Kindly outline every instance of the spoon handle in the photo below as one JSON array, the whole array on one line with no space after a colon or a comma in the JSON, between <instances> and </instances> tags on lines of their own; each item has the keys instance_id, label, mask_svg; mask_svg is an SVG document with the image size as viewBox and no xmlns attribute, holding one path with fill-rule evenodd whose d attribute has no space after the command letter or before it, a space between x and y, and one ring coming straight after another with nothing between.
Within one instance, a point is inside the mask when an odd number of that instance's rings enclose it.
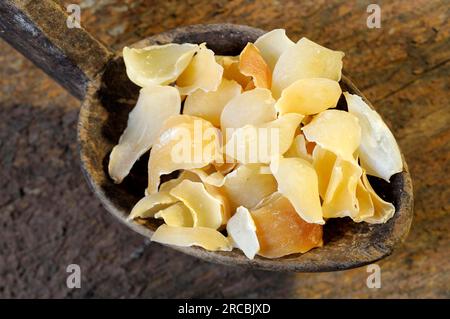
<instances>
[{"instance_id":1,"label":"spoon handle","mask_svg":"<svg viewBox=\"0 0 450 319\"><path fill-rule=\"evenodd\" d=\"M0 5L0 36L60 84L78 99L82 100L85 96L87 84L102 70L113 55L109 49L76 23L65 9L53 0L1 0Z\"/></svg>"}]
</instances>

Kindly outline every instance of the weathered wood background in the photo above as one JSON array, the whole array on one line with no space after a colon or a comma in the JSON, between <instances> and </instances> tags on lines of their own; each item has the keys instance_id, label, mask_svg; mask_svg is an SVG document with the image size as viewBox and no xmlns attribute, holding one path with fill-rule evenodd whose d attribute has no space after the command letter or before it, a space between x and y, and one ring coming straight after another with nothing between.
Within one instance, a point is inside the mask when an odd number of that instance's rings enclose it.
<instances>
[{"instance_id":1,"label":"weathered wood background","mask_svg":"<svg viewBox=\"0 0 450 319\"><path fill-rule=\"evenodd\" d=\"M346 52L345 69L390 124L409 163L415 189L415 218L411 232L404 245L388 258L379 262L382 273L381 289L368 289L366 268L334 273L312 274L278 273L255 271L209 264L146 241L115 221L103 208L87 187L79 167L76 140L76 123L79 103L43 73L6 44L0 41L0 233L0 297L255 297L278 298L319 297L398 298L450 297L450 131L449 82L450 65L449 18L450 4L449 0L380 1L382 22L381 29L367 29L367 5L373 1L247 1L243 0L219 1L69 0L60 4L76 3L81 5L81 24L114 49L161 31L181 25L226 22L252 25L266 30L283 27L294 40L304 35L321 44ZM72 263L80 264L82 272L82 288L71 290L66 287L66 266Z\"/></svg>"}]
</instances>

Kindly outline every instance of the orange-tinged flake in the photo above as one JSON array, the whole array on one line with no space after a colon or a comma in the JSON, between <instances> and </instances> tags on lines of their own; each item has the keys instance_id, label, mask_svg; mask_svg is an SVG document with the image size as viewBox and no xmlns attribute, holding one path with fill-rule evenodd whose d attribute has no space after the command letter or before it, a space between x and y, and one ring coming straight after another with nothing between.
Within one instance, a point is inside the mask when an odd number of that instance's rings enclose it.
<instances>
[{"instance_id":1,"label":"orange-tinged flake","mask_svg":"<svg viewBox=\"0 0 450 319\"><path fill-rule=\"evenodd\" d=\"M223 56L218 59L218 63L224 67L223 75L224 79L233 80L240 84L243 89L247 87L252 80L252 78L241 73L239 69L239 57Z\"/></svg>"},{"instance_id":2,"label":"orange-tinged flake","mask_svg":"<svg viewBox=\"0 0 450 319\"><path fill-rule=\"evenodd\" d=\"M258 49L254 44L248 43L241 53L239 60L239 69L242 74L252 77L255 87L271 89L271 71L266 62L265 62Z\"/></svg>"},{"instance_id":3,"label":"orange-tinged flake","mask_svg":"<svg viewBox=\"0 0 450 319\"><path fill-rule=\"evenodd\" d=\"M256 87L253 80L251 80L246 86L244 89L244 91L249 91L255 89Z\"/></svg>"},{"instance_id":4,"label":"orange-tinged flake","mask_svg":"<svg viewBox=\"0 0 450 319\"><path fill-rule=\"evenodd\" d=\"M299 216L287 198L281 195L275 196L258 209L251 211L251 214L256 226L256 232L260 246L259 255L269 258L276 258L295 253L304 253L316 247L321 247L323 243L322 237L323 233L323 229L321 225L307 223Z\"/></svg>"},{"instance_id":5,"label":"orange-tinged flake","mask_svg":"<svg viewBox=\"0 0 450 319\"><path fill-rule=\"evenodd\" d=\"M220 174L225 175L229 173L233 170L234 170L237 165L237 162L233 162L230 158L230 160L222 163L214 162L212 164L217 172L222 173Z\"/></svg>"},{"instance_id":6,"label":"orange-tinged flake","mask_svg":"<svg viewBox=\"0 0 450 319\"><path fill-rule=\"evenodd\" d=\"M307 142L306 147L308 155L309 153L311 156L316 145L316 143L314 142Z\"/></svg>"}]
</instances>

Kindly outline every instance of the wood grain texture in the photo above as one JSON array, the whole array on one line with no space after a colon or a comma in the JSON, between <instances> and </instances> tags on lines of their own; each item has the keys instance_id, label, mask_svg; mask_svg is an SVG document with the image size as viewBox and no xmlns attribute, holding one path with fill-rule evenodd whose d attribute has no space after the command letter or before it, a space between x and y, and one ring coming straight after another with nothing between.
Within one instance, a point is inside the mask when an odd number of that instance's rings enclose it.
<instances>
[{"instance_id":1,"label":"wood grain texture","mask_svg":"<svg viewBox=\"0 0 450 319\"><path fill-rule=\"evenodd\" d=\"M77 98L83 99L85 94L87 84L100 72L104 69L105 64L112 56L111 52L82 28L67 28L68 17L65 8L51 0L30 1L24 0L5 0L0 3L0 36L57 81Z\"/></svg>"},{"instance_id":2,"label":"wood grain texture","mask_svg":"<svg viewBox=\"0 0 450 319\"><path fill-rule=\"evenodd\" d=\"M82 25L116 49L145 37L179 25L225 22L242 23L265 29L284 27L295 40L304 35L320 43L346 52L345 65L347 71L391 126L408 161L415 189L415 220L410 234L402 249L378 263L382 271L382 288L369 290L366 285L367 273L365 267L336 273L310 274L282 274L213 265L148 242L128 231L107 215L87 188L80 172L76 147L76 127L78 103L42 73L4 43L0 43L0 113L9 120L0 122L1 179L0 218L3 240L0 244L0 296L5 297L265 297L273 298L298 297L357 297L362 298L385 297L450 297L449 259L450 195L449 175L450 141L448 95L449 85L450 60L448 1L408 1L382 2L382 29L369 29L365 26L367 1L348 3L341 1L204 1L100 1L93 5L91 1L82 1ZM66 276L65 267L70 263L79 263L83 272L82 289L70 290L65 287Z\"/></svg>"}]
</instances>

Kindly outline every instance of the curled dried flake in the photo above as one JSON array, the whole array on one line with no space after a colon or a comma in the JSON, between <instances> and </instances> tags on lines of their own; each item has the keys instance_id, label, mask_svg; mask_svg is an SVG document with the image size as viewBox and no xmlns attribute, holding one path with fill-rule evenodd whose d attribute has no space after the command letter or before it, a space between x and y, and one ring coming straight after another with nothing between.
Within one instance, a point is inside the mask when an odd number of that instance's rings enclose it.
<instances>
[{"instance_id":1,"label":"curled dried flake","mask_svg":"<svg viewBox=\"0 0 450 319\"><path fill-rule=\"evenodd\" d=\"M198 175L188 170L183 170L179 175L177 178L171 179L161 184L159 188L159 192L168 192L183 181L183 180L187 179L194 182L200 182L201 180L198 176Z\"/></svg>"},{"instance_id":2,"label":"curled dried flake","mask_svg":"<svg viewBox=\"0 0 450 319\"><path fill-rule=\"evenodd\" d=\"M194 227L207 227L217 229L223 224L223 215L221 202L208 193L204 185L200 182L193 182L186 179L176 186L170 191L170 195L176 198L182 202L189 208L192 214Z\"/></svg>"},{"instance_id":3,"label":"curled dried flake","mask_svg":"<svg viewBox=\"0 0 450 319\"><path fill-rule=\"evenodd\" d=\"M168 86L149 86L140 90L139 98L134 108L129 114L127 127L121 136L118 143L113 149L110 155L108 167L109 174L115 183L120 183L129 173L135 162L146 152L150 149L157 138L163 122L171 116L180 113L181 101L178 92L175 88Z\"/></svg>"},{"instance_id":4,"label":"curled dried flake","mask_svg":"<svg viewBox=\"0 0 450 319\"><path fill-rule=\"evenodd\" d=\"M295 138L287 152L284 155L284 157L296 157L301 158L311 163L312 163L313 159L311 155L308 151L307 148L307 142L304 137L303 134L298 134Z\"/></svg>"},{"instance_id":5,"label":"curled dried flake","mask_svg":"<svg viewBox=\"0 0 450 319\"><path fill-rule=\"evenodd\" d=\"M217 63L223 66L224 65L224 61L229 60L239 61L238 60L238 56L222 55L217 54L214 56Z\"/></svg>"},{"instance_id":6,"label":"curled dried flake","mask_svg":"<svg viewBox=\"0 0 450 319\"><path fill-rule=\"evenodd\" d=\"M319 193L322 199L324 199L326 194L330 178L332 174L334 165L336 161L337 157L335 154L318 146L314 150L312 154L313 162L314 169L315 169L318 176Z\"/></svg>"},{"instance_id":7,"label":"curled dried flake","mask_svg":"<svg viewBox=\"0 0 450 319\"><path fill-rule=\"evenodd\" d=\"M252 259L259 252L260 247L256 233L256 227L252 217L250 213L247 208L241 206L237 208L236 212L227 223L227 232L233 243L235 247L243 251L247 258Z\"/></svg>"},{"instance_id":8,"label":"curled dried flake","mask_svg":"<svg viewBox=\"0 0 450 319\"><path fill-rule=\"evenodd\" d=\"M323 202L322 207L324 217L328 218L349 217L353 219L357 218L359 214L359 205L356 194L357 186L362 173L361 168L353 162L349 162L338 158L335 162L329 181Z\"/></svg>"},{"instance_id":9,"label":"curled dried flake","mask_svg":"<svg viewBox=\"0 0 450 319\"><path fill-rule=\"evenodd\" d=\"M239 61L239 56L220 55L215 55L215 59L217 63L221 65L224 69L224 73L225 75L225 70L232 64L240 62Z\"/></svg>"},{"instance_id":10,"label":"curled dried flake","mask_svg":"<svg viewBox=\"0 0 450 319\"><path fill-rule=\"evenodd\" d=\"M224 192L220 187L212 185L212 183L207 183L206 182L205 187L209 194L214 197L217 201L219 201L221 206L222 220L222 225L225 225L228 221L231 216L231 206L229 202L229 200L226 196Z\"/></svg>"},{"instance_id":11,"label":"curled dried flake","mask_svg":"<svg viewBox=\"0 0 450 319\"><path fill-rule=\"evenodd\" d=\"M190 169L203 167L214 161L220 152L221 148L221 138L219 130L212 125L211 123L200 118L186 115L176 115L165 121L159 137L151 151L148 166L148 185L147 192L150 194L157 192L161 175L170 173L180 169Z\"/></svg>"},{"instance_id":12,"label":"curled dried flake","mask_svg":"<svg viewBox=\"0 0 450 319\"><path fill-rule=\"evenodd\" d=\"M240 205L251 209L257 205L262 199L277 191L277 184L275 179L272 174L265 172L264 169L265 165L257 164L245 164L247 165L242 165L225 177L225 181L223 188L226 194L229 199L232 211L235 211Z\"/></svg>"},{"instance_id":13,"label":"curled dried flake","mask_svg":"<svg viewBox=\"0 0 450 319\"><path fill-rule=\"evenodd\" d=\"M271 71L263 57L261 55L257 47L253 43L248 43L241 53L239 59L239 69L242 74L249 76L253 79L254 86L258 88L262 88L271 89Z\"/></svg>"},{"instance_id":14,"label":"curled dried flake","mask_svg":"<svg viewBox=\"0 0 450 319\"><path fill-rule=\"evenodd\" d=\"M229 240L219 232L217 230L205 227L176 227L165 225L161 225L155 232L152 237L151 240L159 243L183 247L198 246L210 251L232 251L232 246Z\"/></svg>"},{"instance_id":15,"label":"curled dried flake","mask_svg":"<svg viewBox=\"0 0 450 319\"><path fill-rule=\"evenodd\" d=\"M297 158L285 158L281 157L271 161L270 168L278 184L278 191L289 200L294 207L296 211L302 219L309 223L324 224L323 215L319 194L318 183L318 177L312 165L303 159Z\"/></svg>"},{"instance_id":16,"label":"curled dried flake","mask_svg":"<svg viewBox=\"0 0 450 319\"><path fill-rule=\"evenodd\" d=\"M288 48L281 54L274 68L272 80L272 90L276 99L280 96L283 90L296 81L303 78L327 78L335 81L339 81L341 76L343 52L330 50L313 42L306 38L301 38L295 45Z\"/></svg>"},{"instance_id":17,"label":"curled dried flake","mask_svg":"<svg viewBox=\"0 0 450 319\"><path fill-rule=\"evenodd\" d=\"M271 159L285 153L291 145L296 131L303 117L301 114L290 113L281 116L275 120L258 126L248 125L235 130L228 141L225 146L225 151L226 155L244 164L251 163L269 163Z\"/></svg>"},{"instance_id":18,"label":"curled dried flake","mask_svg":"<svg viewBox=\"0 0 450 319\"><path fill-rule=\"evenodd\" d=\"M241 73L239 69L239 56L222 56L216 60L224 69L223 73L223 77L226 79L236 81L244 90L252 80L252 78Z\"/></svg>"},{"instance_id":19,"label":"curled dried flake","mask_svg":"<svg viewBox=\"0 0 450 319\"><path fill-rule=\"evenodd\" d=\"M394 136L379 114L366 104L360 96L344 92L349 112L358 118L361 128L361 141L358 150L361 166L366 170L367 174L379 177L389 182L390 177L394 174L403 171L403 165L400 151Z\"/></svg>"},{"instance_id":20,"label":"curled dried flake","mask_svg":"<svg viewBox=\"0 0 450 319\"><path fill-rule=\"evenodd\" d=\"M276 119L277 115L274 107L275 101L272 97L271 93L268 89L257 88L250 91L245 92L235 97L225 105L220 118L221 128L224 131L228 129L234 129L242 127L249 124L254 125L262 124Z\"/></svg>"},{"instance_id":21,"label":"curled dried flake","mask_svg":"<svg viewBox=\"0 0 450 319\"><path fill-rule=\"evenodd\" d=\"M355 161L354 157L354 153L357 149L361 140L361 128L356 117L353 115L347 112L339 110L327 110L320 113L307 125L302 128L302 130L307 140L314 142L321 147L330 151L347 161Z\"/></svg>"},{"instance_id":22,"label":"curled dried flake","mask_svg":"<svg viewBox=\"0 0 450 319\"><path fill-rule=\"evenodd\" d=\"M216 91L221 82L223 73L223 67L215 61L213 50L207 49L205 44L201 44L197 53L187 67L179 77L176 82L178 89L182 95L188 95L199 89L207 92L212 91Z\"/></svg>"},{"instance_id":23,"label":"curled dried flake","mask_svg":"<svg viewBox=\"0 0 450 319\"><path fill-rule=\"evenodd\" d=\"M282 197L285 197L279 192L277 191L267 196L260 201L252 210L256 210L264 206L266 206ZM270 171L270 166L269 169Z\"/></svg>"},{"instance_id":24,"label":"curled dried flake","mask_svg":"<svg viewBox=\"0 0 450 319\"><path fill-rule=\"evenodd\" d=\"M189 171L197 175L201 182L202 181L205 185L205 186L208 185L216 187L220 187L224 184L225 176L223 175L219 172L215 171L215 169L213 165L209 165L209 166L199 169L192 169Z\"/></svg>"},{"instance_id":25,"label":"curled dried flake","mask_svg":"<svg viewBox=\"0 0 450 319\"><path fill-rule=\"evenodd\" d=\"M166 224L170 226L181 227L193 227L193 219L191 211L181 202L178 202L160 211L154 215L154 218L162 218Z\"/></svg>"},{"instance_id":26,"label":"curled dried flake","mask_svg":"<svg viewBox=\"0 0 450 319\"><path fill-rule=\"evenodd\" d=\"M315 117L312 115L308 115L304 117L302 121L302 124L305 125L309 124L312 120Z\"/></svg>"},{"instance_id":27,"label":"curled dried flake","mask_svg":"<svg viewBox=\"0 0 450 319\"><path fill-rule=\"evenodd\" d=\"M222 224L225 224L231 216L231 210L229 200L226 195L224 190L221 188L225 181L225 177L221 174L215 171L214 165L210 165L201 169L193 169L189 171L195 174L200 181L203 182L205 188L208 193L218 201L220 202L222 215Z\"/></svg>"},{"instance_id":28,"label":"curled dried flake","mask_svg":"<svg viewBox=\"0 0 450 319\"><path fill-rule=\"evenodd\" d=\"M315 142L307 142L306 145L307 153L311 155L312 155L313 152L316 146L317 146Z\"/></svg>"},{"instance_id":29,"label":"curled dried flake","mask_svg":"<svg viewBox=\"0 0 450 319\"><path fill-rule=\"evenodd\" d=\"M178 201L177 199L166 192L160 192L150 195L146 196L137 202L133 208L129 216L128 215L128 220L131 220L135 218L148 218L153 217L156 213L162 209L164 209Z\"/></svg>"},{"instance_id":30,"label":"curled dried flake","mask_svg":"<svg viewBox=\"0 0 450 319\"><path fill-rule=\"evenodd\" d=\"M359 207L359 211L358 214L352 219L356 222L361 222L368 218L373 217L373 216L375 212L373 202L370 193L364 185L363 181L362 183L362 178L359 178L356 190L356 195L358 202Z\"/></svg>"},{"instance_id":31,"label":"curled dried flake","mask_svg":"<svg viewBox=\"0 0 450 319\"><path fill-rule=\"evenodd\" d=\"M267 63L271 70L273 71L276 63L283 52L287 50L288 48L292 47L296 44L287 37L285 29L275 29L258 38L254 44L259 50L262 56Z\"/></svg>"},{"instance_id":32,"label":"curled dried flake","mask_svg":"<svg viewBox=\"0 0 450 319\"><path fill-rule=\"evenodd\" d=\"M126 72L129 79L137 85L143 87L154 85L165 85L174 82L178 77L187 67L198 49L198 45L190 44L172 44L150 46L140 49L125 47L123 50L123 56L126 68Z\"/></svg>"},{"instance_id":33,"label":"curled dried flake","mask_svg":"<svg viewBox=\"0 0 450 319\"><path fill-rule=\"evenodd\" d=\"M223 109L228 102L241 93L241 86L236 82L232 80L223 79L217 91L207 92L200 90L195 91L186 98L183 110L183 114L191 115L200 117L210 122L216 127L220 127L220 117Z\"/></svg>"},{"instance_id":34,"label":"curled dried flake","mask_svg":"<svg viewBox=\"0 0 450 319\"><path fill-rule=\"evenodd\" d=\"M223 161L222 163L214 162L212 163L214 166L217 172L221 173L222 175L226 175L235 169L237 165L237 163L233 162L231 158L229 161Z\"/></svg>"},{"instance_id":35,"label":"curled dried flake","mask_svg":"<svg viewBox=\"0 0 450 319\"><path fill-rule=\"evenodd\" d=\"M336 107L337 103L342 92L339 82L325 78L303 78L294 82L282 91L280 99L276 103L275 107L280 114L293 113L297 113L305 115L317 114L327 109Z\"/></svg>"},{"instance_id":36,"label":"curled dried flake","mask_svg":"<svg viewBox=\"0 0 450 319\"><path fill-rule=\"evenodd\" d=\"M255 89L256 87L253 80L252 80L245 86L244 91L249 91Z\"/></svg>"},{"instance_id":37,"label":"curled dried flake","mask_svg":"<svg viewBox=\"0 0 450 319\"><path fill-rule=\"evenodd\" d=\"M299 216L293 206L288 199L276 193L266 200L264 204L257 209L250 211L256 227L256 232L260 248L258 254L267 258L277 258L296 253L304 253L316 247L321 247L323 244L323 230L321 225L308 223Z\"/></svg>"},{"instance_id":38,"label":"curled dried flake","mask_svg":"<svg viewBox=\"0 0 450 319\"><path fill-rule=\"evenodd\" d=\"M371 224L380 224L385 223L394 216L395 212L395 208L393 204L385 201L379 196L376 193L370 184L368 178L364 172L362 176L362 181L365 187L369 193L374 207L374 212L373 216L370 216L362 219L364 221Z\"/></svg>"}]
</instances>

